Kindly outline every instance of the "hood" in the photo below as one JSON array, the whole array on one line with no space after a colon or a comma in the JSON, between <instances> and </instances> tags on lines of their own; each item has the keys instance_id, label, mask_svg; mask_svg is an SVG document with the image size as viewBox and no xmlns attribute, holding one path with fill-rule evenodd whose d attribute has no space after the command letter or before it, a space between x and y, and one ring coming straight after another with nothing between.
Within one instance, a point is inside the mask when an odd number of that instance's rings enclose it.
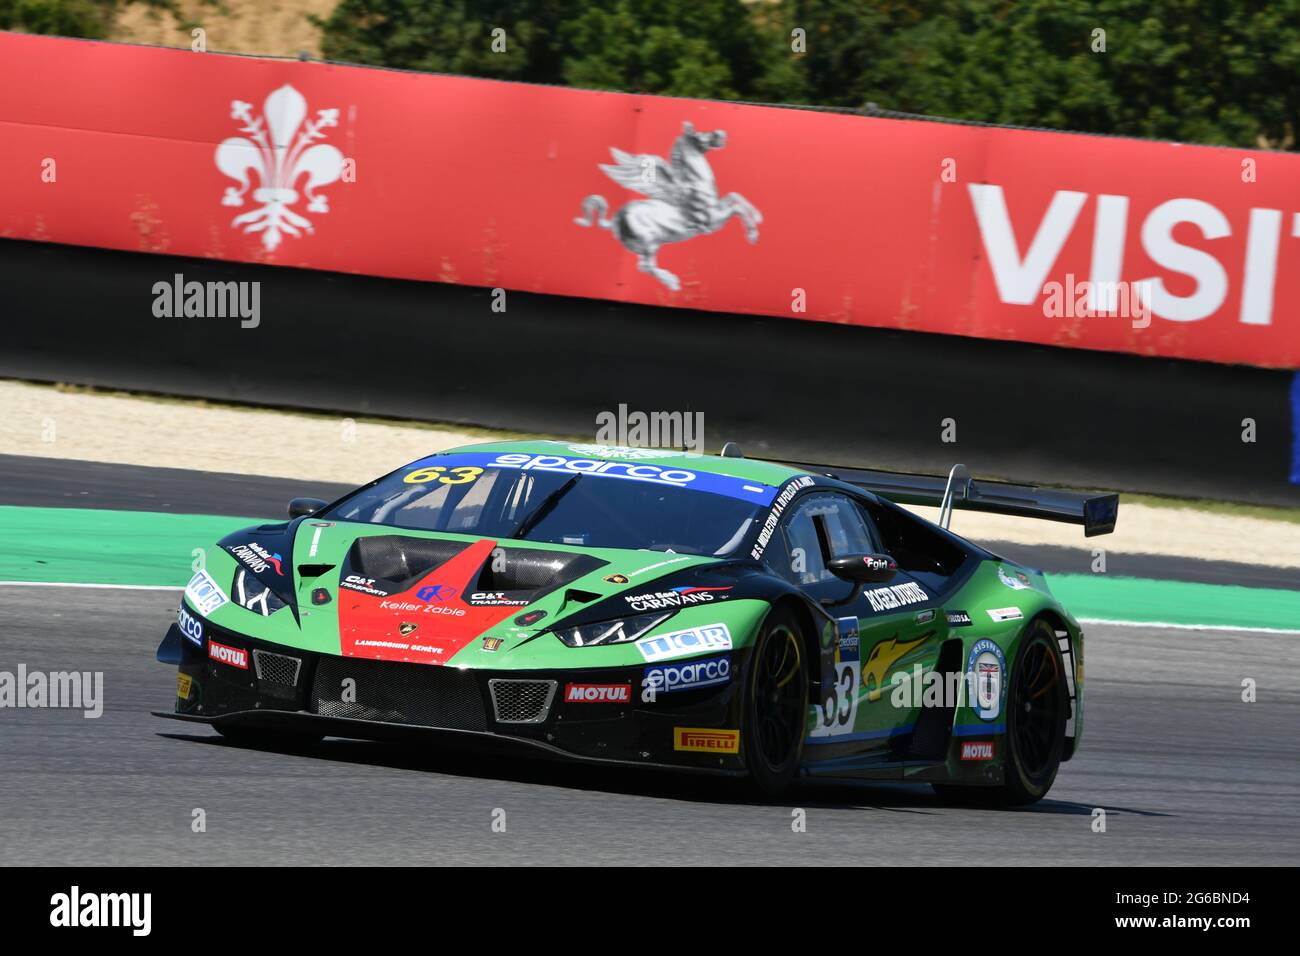
<instances>
[{"instance_id":1,"label":"hood","mask_svg":"<svg viewBox=\"0 0 1300 956\"><path fill-rule=\"evenodd\" d=\"M454 540L391 534L356 538L341 563L336 601L341 651L344 655L432 664L445 663L470 642L513 616L536 623L546 616L545 610L528 610L551 594L609 563L589 554L524 548L492 539Z\"/></svg>"},{"instance_id":2,"label":"hood","mask_svg":"<svg viewBox=\"0 0 1300 956\"><path fill-rule=\"evenodd\" d=\"M376 525L307 520L249 529L222 540L221 545L237 564L290 602L292 606L260 619L242 608L221 609L215 622L267 640L318 651L371 659L444 665L464 651L457 664L509 667L510 652L559 623L583 623L657 610L693 607L727 599L733 589L720 575L699 576L725 562L715 558L656 551L597 549L443 533L427 533ZM262 549L279 556L280 575L274 563L257 560Z\"/></svg>"}]
</instances>

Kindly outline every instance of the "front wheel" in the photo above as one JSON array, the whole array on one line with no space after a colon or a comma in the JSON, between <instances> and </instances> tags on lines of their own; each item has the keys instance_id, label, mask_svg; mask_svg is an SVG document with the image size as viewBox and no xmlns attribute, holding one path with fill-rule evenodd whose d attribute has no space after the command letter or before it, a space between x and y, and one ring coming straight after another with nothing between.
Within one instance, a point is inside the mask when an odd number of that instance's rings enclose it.
<instances>
[{"instance_id":1,"label":"front wheel","mask_svg":"<svg viewBox=\"0 0 1300 956\"><path fill-rule=\"evenodd\" d=\"M938 795L960 802L1006 806L1030 804L1042 798L1052 786L1063 755L1068 703L1062 657L1054 630L1047 622L1039 620L1032 623L1023 635L1010 673L1007 700L1005 745L1005 782L999 787L964 787L953 785L933 785Z\"/></svg>"},{"instance_id":2,"label":"front wheel","mask_svg":"<svg viewBox=\"0 0 1300 956\"><path fill-rule=\"evenodd\" d=\"M809 685L805 646L797 619L788 609L774 609L769 615L754 646L744 687L742 728L746 762L752 784L766 797L778 796L786 790L798 772L802 751Z\"/></svg>"}]
</instances>

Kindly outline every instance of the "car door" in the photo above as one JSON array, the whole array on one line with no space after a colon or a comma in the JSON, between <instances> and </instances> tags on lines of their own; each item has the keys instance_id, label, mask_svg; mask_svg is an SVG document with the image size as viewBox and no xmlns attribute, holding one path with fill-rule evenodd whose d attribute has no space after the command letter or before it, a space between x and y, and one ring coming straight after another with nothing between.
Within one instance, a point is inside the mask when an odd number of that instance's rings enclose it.
<instances>
[{"instance_id":1,"label":"car door","mask_svg":"<svg viewBox=\"0 0 1300 956\"><path fill-rule=\"evenodd\" d=\"M833 747L834 756L885 749L893 738L910 731L916 720L916 706L901 706L890 682L895 673L912 673L913 666L926 660L931 667L940 636L933 593L903 572L885 585L864 585L839 579L827 567L828 560L849 554L881 552L882 546L869 517L853 498L837 492L816 491L799 498L783 518L776 547L770 547L765 557L770 569L798 586L838 622L838 634L832 673L822 675L822 700L814 709L808 744Z\"/></svg>"}]
</instances>

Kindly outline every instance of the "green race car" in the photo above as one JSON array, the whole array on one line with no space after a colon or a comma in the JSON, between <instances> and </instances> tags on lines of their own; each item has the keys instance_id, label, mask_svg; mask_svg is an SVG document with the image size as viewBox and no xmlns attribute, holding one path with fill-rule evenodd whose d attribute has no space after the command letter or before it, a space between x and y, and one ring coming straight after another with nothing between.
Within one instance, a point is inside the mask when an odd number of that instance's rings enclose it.
<instances>
[{"instance_id":1,"label":"green race car","mask_svg":"<svg viewBox=\"0 0 1300 956\"><path fill-rule=\"evenodd\" d=\"M745 459L730 445L721 456L560 442L505 442L460 447L416 461L333 502L294 498L289 521L248 528L222 539L190 582L157 657L179 666L175 712L160 716L207 723L236 740L305 740L329 736L435 744L450 737L592 762L745 775L765 794L778 794L799 777L926 782L965 799L1018 804L1042 798L1082 738L1083 633L1037 572L1009 562L945 530L953 506L1073 521L1093 535L1114 529L1117 496L1088 495L972 480L959 465L947 479L867 471L838 472ZM899 504L942 504L940 525L924 520Z\"/></svg>"}]
</instances>

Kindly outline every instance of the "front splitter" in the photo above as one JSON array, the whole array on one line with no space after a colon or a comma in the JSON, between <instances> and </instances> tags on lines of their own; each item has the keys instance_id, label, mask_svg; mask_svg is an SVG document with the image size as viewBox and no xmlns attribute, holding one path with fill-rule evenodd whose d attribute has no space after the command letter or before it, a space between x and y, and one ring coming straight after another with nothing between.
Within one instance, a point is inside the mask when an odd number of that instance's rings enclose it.
<instances>
[{"instance_id":1,"label":"front splitter","mask_svg":"<svg viewBox=\"0 0 1300 956\"><path fill-rule=\"evenodd\" d=\"M325 716L299 711L247 710L223 714L215 717L154 711L153 716L190 723L204 724L219 729L223 727L316 735L396 743L437 743L474 746L484 749L496 749L539 758L594 765L647 769L743 778L748 772L740 769L700 767L575 754L543 741L504 735L491 732L455 729Z\"/></svg>"}]
</instances>

